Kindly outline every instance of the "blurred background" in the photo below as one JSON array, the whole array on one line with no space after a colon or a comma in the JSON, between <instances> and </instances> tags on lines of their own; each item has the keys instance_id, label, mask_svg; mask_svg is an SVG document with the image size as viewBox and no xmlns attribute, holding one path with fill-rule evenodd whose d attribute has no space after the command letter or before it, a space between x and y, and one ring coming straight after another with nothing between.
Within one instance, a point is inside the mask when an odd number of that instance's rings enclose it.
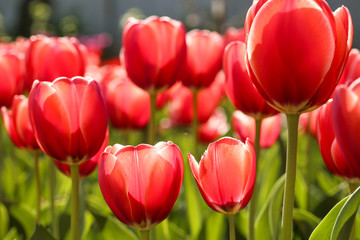
<instances>
[{"instance_id":1,"label":"blurred background","mask_svg":"<svg viewBox=\"0 0 360 240\"><path fill-rule=\"evenodd\" d=\"M118 55L121 44L121 37L122 29L126 20L130 16L134 16L138 18L144 18L151 15L167 16L182 21L189 30L195 28L215 30L223 34L229 26L239 27L243 26L247 10L251 6L252 0L153 0L149 1L143 0L56 0L0 0L0 37L1 41L5 41L12 40L18 36L28 37L32 34L39 33L43 33L60 36L66 35L87 36L91 36L104 33L109 45L104 54L105 59ZM342 5L346 6L350 11L353 19L354 27L354 36L353 47L359 48L360 44L360 0L329 0L328 2L333 11Z\"/></svg>"}]
</instances>

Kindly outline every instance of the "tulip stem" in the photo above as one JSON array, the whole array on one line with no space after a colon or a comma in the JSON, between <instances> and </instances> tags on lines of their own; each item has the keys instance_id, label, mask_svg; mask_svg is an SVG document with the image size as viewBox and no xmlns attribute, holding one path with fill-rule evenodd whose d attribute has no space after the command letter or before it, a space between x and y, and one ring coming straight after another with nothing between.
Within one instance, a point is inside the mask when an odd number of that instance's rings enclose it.
<instances>
[{"instance_id":1,"label":"tulip stem","mask_svg":"<svg viewBox=\"0 0 360 240\"><path fill-rule=\"evenodd\" d=\"M56 171L54 161L49 159L50 161L49 171L50 183L50 200L51 216L52 232L53 236L57 239L59 239L58 222L55 209L55 200L56 180Z\"/></svg>"},{"instance_id":2,"label":"tulip stem","mask_svg":"<svg viewBox=\"0 0 360 240\"><path fill-rule=\"evenodd\" d=\"M156 121L156 92L154 89L150 89L149 93L150 95L150 119L148 125L148 133L147 131L148 137L147 135L148 140L148 144L153 145L155 144L155 139Z\"/></svg>"},{"instance_id":3,"label":"tulip stem","mask_svg":"<svg viewBox=\"0 0 360 240\"><path fill-rule=\"evenodd\" d=\"M299 118L300 114L286 114L287 124L288 129L287 148L286 168L285 177L285 186L283 202L282 228L282 240L290 240L292 234L293 216L294 198L295 190L296 168L297 151L298 131L298 126Z\"/></svg>"},{"instance_id":4,"label":"tulip stem","mask_svg":"<svg viewBox=\"0 0 360 240\"><path fill-rule=\"evenodd\" d=\"M140 239L143 240L149 240L150 238L150 230L140 230Z\"/></svg>"},{"instance_id":5,"label":"tulip stem","mask_svg":"<svg viewBox=\"0 0 360 240\"><path fill-rule=\"evenodd\" d=\"M248 230L248 239L250 240L254 240L255 238L255 217L257 190L256 178L255 177L255 181L253 193L250 202L249 207L249 211ZM260 147L260 133L262 120L261 118L259 119L255 119L256 126L255 133L255 144L254 142L256 160L259 161Z\"/></svg>"},{"instance_id":6,"label":"tulip stem","mask_svg":"<svg viewBox=\"0 0 360 240\"><path fill-rule=\"evenodd\" d=\"M72 164L74 165L70 165L71 171L72 191L72 199L71 220L71 240L79 240L80 238L80 228L79 223L80 225L79 210L79 165L77 164Z\"/></svg>"},{"instance_id":7,"label":"tulip stem","mask_svg":"<svg viewBox=\"0 0 360 240\"><path fill-rule=\"evenodd\" d=\"M37 198L36 201L36 223L39 224L40 224L41 208L41 203L40 205L41 197L40 190L41 192L40 186L40 182L39 165L39 156L38 158L39 153L38 151L34 151L35 169L36 190L37 195L36 193Z\"/></svg>"},{"instance_id":8,"label":"tulip stem","mask_svg":"<svg viewBox=\"0 0 360 240\"><path fill-rule=\"evenodd\" d=\"M198 153L198 140L197 136L198 128L198 107L197 103L198 99L198 89L194 87L193 89L192 87L193 99L193 113L192 128L194 143L194 153L195 159L197 159L199 158Z\"/></svg>"},{"instance_id":9,"label":"tulip stem","mask_svg":"<svg viewBox=\"0 0 360 240\"><path fill-rule=\"evenodd\" d=\"M235 222L235 215L233 214L228 214L229 220L229 237L230 235L229 239L232 240L236 240Z\"/></svg>"}]
</instances>

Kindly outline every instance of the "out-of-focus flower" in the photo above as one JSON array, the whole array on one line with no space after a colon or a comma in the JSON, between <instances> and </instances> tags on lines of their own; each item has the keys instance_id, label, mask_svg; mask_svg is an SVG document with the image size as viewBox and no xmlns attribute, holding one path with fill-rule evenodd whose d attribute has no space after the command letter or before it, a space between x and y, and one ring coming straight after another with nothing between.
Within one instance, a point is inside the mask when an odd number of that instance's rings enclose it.
<instances>
[{"instance_id":1,"label":"out-of-focus flower","mask_svg":"<svg viewBox=\"0 0 360 240\"><path fill-rule=\"evenodd\" d=\"M338 85L343 84L349 86L352 82L360 77L360 53L358 49L351 49L348 60L347 61L340 79Z\"/></svg>"},{"instance_id":2,"label":"out-of-focus flower","mask_svg":"<svg viewBox=\"0 0 360 240\"><path fill-rule=\"evenodd\" d=\"M243 28L237 28L231 27L226 30L224 38L225 38L225 45L227 45L231 42L234 41L238 41L245 42L245 33Z\"/></svg>"},{"instance_id":3,"label":"out-of-focus flower","mask_svg":"<svg viewBox=\"0 0 360 240\"><path fill-rule=\"evenodd\" d=\"M220 137L226 134L230 128L228 122L227 124L227 119L225 111L221 108L217 108L206 122L199 126L198 133L198 138L200 142L208 144L216 140Z\"/></svg>"}]
</instances>

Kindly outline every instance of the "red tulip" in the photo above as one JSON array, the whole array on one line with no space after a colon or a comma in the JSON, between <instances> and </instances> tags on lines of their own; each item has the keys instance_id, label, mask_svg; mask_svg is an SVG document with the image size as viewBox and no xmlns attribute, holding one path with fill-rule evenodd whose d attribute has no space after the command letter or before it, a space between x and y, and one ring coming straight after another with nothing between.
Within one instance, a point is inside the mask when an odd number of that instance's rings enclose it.
<instances>
[{"instance_id":1,"label":"red tulip","mask_svg":"<svg viewBox=\"0 0 360 240\"><path fill-rule=\"evenodd\" d=\"M360 78L347 87L344 85L338 86L334 93L334 98L330 100L327 104L320 108L317 121L317 138L322 156L325 164L330 171L336 175L350 182L359 182L360 176L360 165L358 160L360 156L359 146L360 142L359 132L360 108Z\"/></svg>"},{"instance_id":2,"label":"red tulip","mask_svg":"<svg viewBox=\"0 0 360 240\"><path fill-rule=\"evenodd\" d=\"M246 45L242 42L237 41L231 43L226 47L224 55L223 63L223 67L225 75L226 83L226 87L227 93L231 101L236 107L244 113L253 117L257 119L273 115L278 112L267 104L264 99L259 93L253 84L249 75L246 68Z\"/></svg>"},{"instance_id":3,"label":"red tulip","mask_svg":"<svg viewBox=\"0 0 360 240\"><path fill-rule=\"evenodd\" d=\"M87 160L79 165L79 174L80 178L84 178L91 174L95 170L98 165L99 159L101 154L105 149L108 145L109 141L109 129L107 129L106 134L106 136L102 145L97 153L88 160ZM71 173L70 166L61 162L54 160L54 162L57 168L64 174L69 177L71 177Z\"/></svg>"},{"instance_id":4,"label":"red tulip","mask_svg":"<svg viewBox=\"0 0 360 240\"><path fill-rule=\"evenodd\" d=\"M26 69L30 87L35 80L44 81L52 81L59 77L66 77L83 76L85 72L86 60L80 44L75 38L63 37L48 37L40 35L30 37L30 44L26 56Z\"/></svg>"},{"instance_id":5,"label":"red tulip","mask_svg":"<svg viewBox=\"0 0 360 240\"><path fill-rule=\"evenodd\" d=\"M343 84L349 86L352 82L360 77L360 51L357 49L351 49L348 60L347 61L343 72L339 81L338 85Z\"/></svg>"},{"instance_id":6,"label":"red tulip","mask_svg":"<svg viewBox=\"0 0 360 240\"><path fill-rule=\"evenodd\" d=\"M16 95L13 99L11 107L11 110L6 109L6 107L1 107L1 112L6 130L12 141L17 147L22 148L28 149L35 150L39 149L29 118L28 109L28 100L25 96L21 95Z\"/></svg>"},{"instance_id":7,"label":"red tulip","mask_svg":"<svg viewBox=\"0 0 360 240\"><path fill-rule=\"evenodd\" d=\"M212 209L221 213L230 214L235 214L247 205L251 198L255 182L256 166L256 159L253 144L248 141L244 143L238 140L230 138L223 138L210 144L207 150L202 157L199 165L194 157L189 153L188 156L190 167L201 193L205 201Z\"/></svg>"},{"instance_id":8,"label":"red tulip","mask_svg":"<svg viewBox=\"0 0 360 240\"><path fill-rule=\"evenodd\" d=\"M105 85L106 85L104 89L105 93L105 99L108 111L110 121L115 128L129 129L127 128L135 129L145 127L149 121L150 113L150 97L148 93L131 82L126 73L123 67L117 66L112 66L112 74L107 74L107 78L102 79Z\"/></svg>"},{"instance_id":9,"label":"red tulip","mask_svg":"<svg viewBox=\"0 0 360 240\"><path fill-rule=\"evenodd\" d=\"M124 223L140 230L147 230L164 220L169 214L179 194L183 178L183 161L180 149L174 144L170 142L160 142L153 146L142 144L135 147L131 146L122 146L118 144L107 147L104 153L100 157L98 178L101 191L107 204L118 219Z\"/></svg>"},{"instance_id":10,"label":"red tulip","mask_svg":"<svg viewBox=\"0 0 360 240\"><path fill-rule=\"evenodd\" d=\"M225 45L227 45L231 42L234 41L238 41L245 42L245 33L243 28L239 28L239 29L232 27L231 27L227 29L225 33Z\"/></svg>"},{"instance_id":11,"label":"red tulip","mask_svg":"<svg viewBox=\"0 0 360 240\"><path fill-rule=\"evenodd\" d=\"M198 138L200 142L208 144L216 140L220 137L224 135L228 132L229 128L225 111L221 108L217 108L206 122L199 126L198 131Z\"/></svg>"},{"instance_id":12,"label":"red tulip","mask_svg":"<svg viewBox=\"0 0 360 240\"><path fill-rule=\"evenodd\" d=\"M282 115L279 114L269 117L263 119L261 123L260 136L260 148L266 148L271 147L277 140L280 134L281 130L281 116ZM232 121L234 133L241 141L245 141L248 137L253 143L255 140L255 119L246 115L238 110L233 113L232 117Z\"/></svg>"},{"instance_id":13,"label":"red tulip","mask_svg":"<svg viewBox=\"0 0 360 240\"><path fill-rule=\"evenodd\" d=\"M245 27L247 38L246 42L247 50L247 65L250 72L253 76L252 80L260 93L273 107L282 112L291 114L305 112L316 108L328 100L338 82L349 53L352 44L353 32L351 17L347 7L341 7L333 13L325 1L310 0L306 1L290 0L265 0L263 1L255 1L249 10L246 18Z\"/></svg>"},{"instance_id":14,"label":"red tulip","mask_svg":"<svg viewBox=\"0 0 360 240\"><path fill-rule=\"evenodd\" d=\"M56 79L53 83L35 81L29 96L29 108L30 120L34 130L35 136L42 150L51 157L56 160L70 164L77 163L90 158L97 153L103 142L106 134L107 124L107 118L105 106L98 83L93 80L80 77L75 77L71 79L63 77Z\"/></svg>"},{"instance_id":15,"label":"red tulip","mask_svg":"<svg viewBox=\"0 0 360 240\"><path fill-rule=\"evenodd\" d=\"M316 136L317 128L317 117L319 110L320 109L315 109L315 110L301 114L299 120L299 124L300 130L304 132L308 132L314 136Z\"/></svg>"},{"instance_id":16,"label":"red tulip","mask_svg":"<svg viewBox=\"0 0 360 240\"><path fill-rule=\"evenodd\" d=\"M214 81L216 75L221 69L223 52L224 50L224 41L221 35L216 32L211 32L207 30L196 30L191 31L187 33L186 38L187 49L186 70L186 75L181 79L184 85L190 87L200 88L207 87Z\"/></svg>"},{"instance_id":17,"label":"red tulip","mask_svg":"<svg viewBox=\"0 0 360 240\"><path fill-rule=\"evenodd\" d=\"M186 55L186 48L185 37L186 31L184 26L181 22L165 17L151 16L144 20L137 20L133 18L129 18L123 31L123 53L126 69L131 80L138 86L146 90L151 88L156 89L167 88L178 80L177 76L180 70L179 66L183 65Z\"/></svg>"},{"instance_id":18,"label":"red tulip","mask_svg":"<svg viewBox=\"0 0 360 240\"><path fill-rule=\"evenodd\" d=\"M23 65L21 57L16 54L16 52L9 50L0 51L0 106L10 107L13 97L17 94L21 94L24 89L25 84L24 71Z\"/></svg>"}]
</instances>

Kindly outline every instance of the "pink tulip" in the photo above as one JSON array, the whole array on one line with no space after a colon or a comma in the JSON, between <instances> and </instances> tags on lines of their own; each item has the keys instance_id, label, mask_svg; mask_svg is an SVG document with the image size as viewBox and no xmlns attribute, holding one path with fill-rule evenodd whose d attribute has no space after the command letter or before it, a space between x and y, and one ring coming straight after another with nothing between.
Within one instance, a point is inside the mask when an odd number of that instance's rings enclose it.
<instances>
[{"instance_id":1,"label":"pink tulip","mask_svg":"<svg viewBox=\"0 0 360 240\"><path fill-rule=\"evenodd\" d=\"M198 137L199 141L203 143L208 144L216 140L220 137L226 134L229 130L229 124L227 123L227 119L225 111L221 108L220 107L216 109L207 121L199 126L198 133Z\"/></svg>"},{"instance_id":2,"label":"pink tulip","mask_svg":"<svg viewBox=\"0 0 360 240\"><path fill-rule=\"evenodd\" d=\"M231 42L234 41L238 41L245 42L245 33L243 28L237 28L231 27L226 30L224 38L225 38L225 45L227 45Z\"/></svg>"},{"instance_id":3,"label":"pink tulip","mask_svg":"<svg viewBox=\"0 0 360 240\"><path fill-rule=\"evenodd\" d=\"M348 60L347 61L340 79L338 85L343 84L349 86L352 82L360 77L360 51L357 49L351 49Z\"/></svg>"},{"instance_id":4,"label":"pink tulip","mask_svg":"<svg viewBox=\"0 0 360 240\"><path fill-rule=\"evenodd\" d=\"M188 156L190 167L201 193L205 201L212 209L221 213L230 214L234 214L244 208L250 200L254 188L256 169L256 161L254 147L248 140L244 143L238 140L230 138L223 138L209 145L207 150L202 157L199 165L194 157L189 153Z\"/></svg>"},{"instance_id":5,"label":"pink tulip","mask_svg":"<svg viewBox=\"0 0 360 240\"><path fill-rule=\"evenodd\" d=\"M180 149L174 144L170 142L160 142L153 146L142 144L135 147L131 146L124 146L117 144L107 147L105 151L100 157L98 177L101 191L106 202L111 210L120 221L139 230L148 230L165 219L169 214L179 194L183 178L183 161Z\"/></svg>"}]
</instances>

